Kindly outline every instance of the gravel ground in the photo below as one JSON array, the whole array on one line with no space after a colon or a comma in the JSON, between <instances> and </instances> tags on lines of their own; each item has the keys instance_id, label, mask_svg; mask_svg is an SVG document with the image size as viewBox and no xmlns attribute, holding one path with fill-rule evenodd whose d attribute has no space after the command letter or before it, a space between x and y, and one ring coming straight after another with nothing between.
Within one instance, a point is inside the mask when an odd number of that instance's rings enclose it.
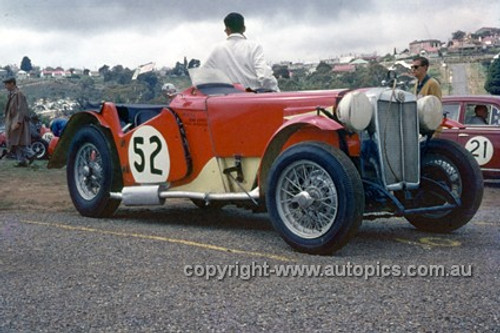
<instances>
[{"instance_id":1,"label":"gravel ground","mask_svg":"<svg viewBox=\"0 0 500 333\"><path fill-rule=\"evenodd\" d=\"M113 219L86 219L71 211L37 213L33 211L0 210L0 332L237 332L241 331L374 332L499 332L500 279L499 268L500 259L498 207L499 186L489 186L480 211L471 223L452 234L438 235L420 232L401 219L366 221L358 234L344 249L332 256L312 256L295 252L272 230L266 215L230 208L219 211L202 211L185 201L171 202L159 209L121 208ZM445 265L464 265L473 269L469 277L312 277L246 277L241 269L239 277L213 278L185 276L186 265L216 265L238 267L277 265L319 265L323 268L346 265L378 267L385 265Z\"/></svg>"}]
</instances>

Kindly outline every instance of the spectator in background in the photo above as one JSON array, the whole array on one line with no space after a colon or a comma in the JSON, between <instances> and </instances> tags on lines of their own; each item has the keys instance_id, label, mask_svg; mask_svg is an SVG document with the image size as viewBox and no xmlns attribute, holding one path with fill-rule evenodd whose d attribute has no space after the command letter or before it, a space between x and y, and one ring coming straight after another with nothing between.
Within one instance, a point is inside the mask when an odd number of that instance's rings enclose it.
<instances>
[{"instance_id":1,"label":"spectator in background","mask_svg":"<svg viewBox=\"0 0 500 333\"><path fill-rule=\"evenodd\" d=\"M28 106L25 95L21 92L17 86L15 78L11 77L3 81L4 84L9 94L4 113L5 115L5 122L7 147L10 151L15 152L18 163L15 165L18 167L26 167L33 162L35 158L35 154L30 147L31 143L30 124L30 120Z\"/></svg>"},{"instance_id":2,"label":"spectator in background","mask_svg":"<svg viewBox=\"0 0 500 333\"><path fill-rule=\"evenodd\" d=\"M177 94L177 89L174 84L170 83L165 83L162 87L162 92L164 96L165 96L167 101L167 106Z\"/></svg>"},{"instance_id":3,"label":"spectator in background","mask_svg":"<svg viewBox=\"0 0 500 333\"><path fill-rule=\"evenodd\" d=\"M471 118L469 124L478 125L484 125L488 124L487 118L488 116L488 111L486 105L476 105L475 110L474 108L475 114L475 116Z\"/></svg>"},{"instance_id":4,"label":"spectator in background","mask_svg":"<svg viewBox=\"0 0 500 333\"><path fill-rule=\"evenodd\" d=\"M233 82L243 85L246 89L254 91L279 91L278 87L277 80L273 75L271 68L266 64L263 51L262 46L253 41L249 41L244 34L246 28L244 24L244 17L238 13L230 13L224 18L225 30L228 39L218 44L217 44L202 66L204 68L209 68L218 69L225 73Z\"/></svg>"},{"instance_id":5,"label":"spectator in background","mask_svg":"<svg viewBox=\"0 0 500 333\"><path fill-rule=\"evenodd\" d=\"M49 126L51 131L54 135L54 136L59 137L63 134L62 133L68 122L69 121L65 118L62 117L52 120Z\"/></svg>"},{"instance_id":6,"label":"spectator in background","mask_svg":"<svg viewBox=\"0 0 500 333\"><path fill-rule=\"evenodd\" d=\"M411 67L412 73L417 79L417 83L416 83L414 88L414 92L417 97L421 97L429 95L433 95L437 97L441 100L442 98L442 93L441 88L439 83L436 79L432 78L428 75L429 63L428 59L424 57L419 56L414 59Z\"/></svg>"}]
</instances>

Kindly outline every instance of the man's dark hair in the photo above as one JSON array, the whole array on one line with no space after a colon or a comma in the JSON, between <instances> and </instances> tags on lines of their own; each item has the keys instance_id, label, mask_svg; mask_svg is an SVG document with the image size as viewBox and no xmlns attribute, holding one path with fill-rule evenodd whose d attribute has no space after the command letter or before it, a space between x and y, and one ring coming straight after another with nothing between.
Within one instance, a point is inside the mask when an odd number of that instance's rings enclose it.
<instances>
[{"instance_id":1,"label":"man's dark hair","mask_svg":"<svg viewBox=\"0 0 500 333\"><path fill-rule=\"evenodd\" d=\"M241 14L233 12L229 14L224 18L224 23L226 27L230 29L232 33L240 33L244 32L244 18Z\"/></svg>"},{"instance_id":2,"label":"man's dark hair","mask_svg":"<svg viewBox=\"0 0 500 333\"><path fill-rule=\"evenodd\" d=\"M413 61L419 61L421 66L427 66L428 68L429 64L429 60L427 58L420 56L418 56L414 58Z\"/></svg>"},{"instance_id":3,"label":"man's dark hair","mask_svg":"<svg viewBox=\"0 0 500 333\"><path fill-rule=\"evenodd\" d=\"M486 105L479 104L475 106L474 111L476 112L482 109L483 110L487 112L488 112L488 109Z\"/></svg>"}]
</instances>

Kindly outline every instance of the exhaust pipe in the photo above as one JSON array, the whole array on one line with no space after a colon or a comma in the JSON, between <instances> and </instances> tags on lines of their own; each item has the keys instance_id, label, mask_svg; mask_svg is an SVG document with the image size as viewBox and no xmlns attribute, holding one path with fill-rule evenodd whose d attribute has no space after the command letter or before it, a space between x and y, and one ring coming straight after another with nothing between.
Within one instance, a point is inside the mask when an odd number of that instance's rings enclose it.
<instances>
[{"instance_id":1,"label":"exhaust pipe","mask_svg":"<svg viewBox=\"0 0 500 333\"><path fill-rule=\"evenodd\" d=\"M129 186L123 188L122 192L110 192L110 198L122 201L123 204L128 206L147 205L162 205L167 198L186 198L198 200L204 200L205 202L216 201L240 201L251 200L254 204L258 205L259 193L259 187L256 188L250 192L218 193L210 193L183 191L167 191L159 185L147 185L143 186Z\"/></svg>"}]
</instances>

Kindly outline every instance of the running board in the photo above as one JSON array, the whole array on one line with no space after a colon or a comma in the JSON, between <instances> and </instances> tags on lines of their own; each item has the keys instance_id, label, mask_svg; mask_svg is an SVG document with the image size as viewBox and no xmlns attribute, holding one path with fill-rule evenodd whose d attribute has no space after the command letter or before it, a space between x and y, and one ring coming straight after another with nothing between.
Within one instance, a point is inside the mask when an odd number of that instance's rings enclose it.
<instances>
[{"instance_id":1,"label":"running board","mask_svg":"<svg viewBox=\"0 0 500 333\"><path fill-rule=\"evenodd\" d=\"M127 206L148 205L162 205L166 199L173 198L185 198L198 200L202 200L206 202L217 201L244 201L249 200L256 204L260 196L258 187L250 192L220 193L210 193L183 191L167 191L164 186L156 185L146 185L142 186L128 186L123 188L122 192L110 192L110 199L121 200L123 204Z\"/></svg>"}]
</instances>

